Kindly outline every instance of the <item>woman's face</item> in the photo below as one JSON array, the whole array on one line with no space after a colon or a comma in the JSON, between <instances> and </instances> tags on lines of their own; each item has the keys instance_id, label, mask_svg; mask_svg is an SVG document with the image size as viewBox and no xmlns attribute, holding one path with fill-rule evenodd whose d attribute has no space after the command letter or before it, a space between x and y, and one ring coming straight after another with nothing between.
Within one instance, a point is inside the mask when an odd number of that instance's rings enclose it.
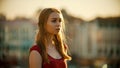
<instances>
[{"instance_id":1,"label":"woman's face","mask_svg":"<svg viewBox=\"0 0 120 68\"><path fill-rule=\"evenodd\" d=\"M62 15L56 12L52 12L49 16L45 27L47 32L54 35L55 34L56 34L60 31L62 22Z\"/></svg>"}]
</instances>

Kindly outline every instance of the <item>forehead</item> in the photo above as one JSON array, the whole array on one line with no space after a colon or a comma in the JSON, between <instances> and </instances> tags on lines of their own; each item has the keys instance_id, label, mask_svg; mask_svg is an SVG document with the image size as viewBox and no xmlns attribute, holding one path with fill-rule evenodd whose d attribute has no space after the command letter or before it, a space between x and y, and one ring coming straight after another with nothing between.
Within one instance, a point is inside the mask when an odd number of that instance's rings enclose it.
<instances>
[{"instance_id":1,"label":"forehead","mask_svg":"<svg viewBox=\"0 0 120 68\"><path fill-rule=\"evenodd\" d=\"M52 12L49 16L49 18L62 18L62 15L61 14L56 12Z\"/></svg>"}]
</instances>

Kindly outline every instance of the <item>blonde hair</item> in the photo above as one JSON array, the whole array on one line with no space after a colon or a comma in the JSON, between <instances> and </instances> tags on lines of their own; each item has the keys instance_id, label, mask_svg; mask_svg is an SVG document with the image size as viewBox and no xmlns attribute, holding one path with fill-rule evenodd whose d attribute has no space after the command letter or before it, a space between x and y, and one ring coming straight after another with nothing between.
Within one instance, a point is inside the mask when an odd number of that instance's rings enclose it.
<instances>
[{"instance_id":1,"label":"blonde hair","mask_svg":"<svg viewBox=\"0 0 120 68\"><path fill-rule=\"evenodd\" d=\"M41 51L41 55L42 57L44 62L49 62L48 56L46 50L47 45L48 37L49 36L44 27L45 27L47 21L49 16L52 12L56 12L62 15L61 11L57 10L59 9L51 8L46 8L42 10L39 16L38 27L38 31L36 37L36 42L38 46L39 46ZM56 46L55 46L58 51L63 58L66 59L70 60L72 58L68 55L67 54L65 51L66 48L65 43L65 39L64 32L65 26L63 18L62 19L62 24L61 29L59 33L54 35L53 41L54 41Z\"/></svg>"}]
</instances>

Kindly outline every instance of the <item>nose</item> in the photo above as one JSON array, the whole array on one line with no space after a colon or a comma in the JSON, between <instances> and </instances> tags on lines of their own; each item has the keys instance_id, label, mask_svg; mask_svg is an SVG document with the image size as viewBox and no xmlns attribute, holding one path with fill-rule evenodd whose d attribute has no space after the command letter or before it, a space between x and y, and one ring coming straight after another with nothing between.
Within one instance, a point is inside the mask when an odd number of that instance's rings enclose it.
<instances>
[{"instance_id":1,"label":"nose","mask_svg":"<svg viewBox=\"0 0 120 68\"><path fill-rule=\"evenodd\" d=\"M57 24L57 27L59 27L61 26L61 22L57 22L56 26Z\"/></svg>"}]
</instances>

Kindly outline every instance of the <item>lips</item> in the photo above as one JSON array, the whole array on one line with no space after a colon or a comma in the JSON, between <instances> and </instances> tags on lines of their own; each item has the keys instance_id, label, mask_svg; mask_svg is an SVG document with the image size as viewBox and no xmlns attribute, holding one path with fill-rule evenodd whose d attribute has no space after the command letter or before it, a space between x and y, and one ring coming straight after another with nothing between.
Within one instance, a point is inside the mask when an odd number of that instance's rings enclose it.
<instances>
[{"instance_id":1,"label":"lips","mask_svg":"<svg viewBox=\"0 0 120 68\"><path fill-rule=\"evenodd\" d=\"M58 31L61 29L59 28L55 29Z\"/></svg>"}]
</instances>

